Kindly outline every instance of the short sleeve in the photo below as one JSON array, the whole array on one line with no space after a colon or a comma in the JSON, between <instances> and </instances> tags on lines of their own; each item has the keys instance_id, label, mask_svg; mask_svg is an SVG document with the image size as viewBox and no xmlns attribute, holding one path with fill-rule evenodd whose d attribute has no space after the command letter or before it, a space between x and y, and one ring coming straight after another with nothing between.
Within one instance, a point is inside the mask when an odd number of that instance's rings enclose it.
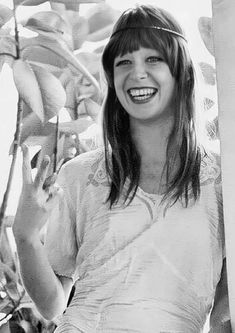
<instances>
[{"instance_id":1,"label":"short sleeve","mask_svg":"<svg viewBox=\"0 0 235 333\"><path fill-rule=\"evenodd\" d=\"M66 175L66 168L62 167L58 176L57 183L63 190L59 198L58 203L53 210L48 222L45 240L45 248L50 263L55 273L60 275L75 279L76 261L78 246L76 236L76 215L75 200L71 197L70 184L68 177Z\"/></svg>"}]
</instances>

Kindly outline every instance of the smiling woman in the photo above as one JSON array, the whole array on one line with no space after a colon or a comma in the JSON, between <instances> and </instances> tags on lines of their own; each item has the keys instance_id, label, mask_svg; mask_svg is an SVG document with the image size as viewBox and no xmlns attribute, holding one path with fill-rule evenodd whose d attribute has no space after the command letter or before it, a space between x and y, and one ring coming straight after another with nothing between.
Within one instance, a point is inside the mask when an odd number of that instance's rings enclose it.
<instances>
[{"instance_id":1,"label":"smiling woman","mask_svg":"<svg viewBox=\"0 0 235 333\"><path fill-rule=\"evenodd\" d=\"M225 246L224 241L219 158L200 143L196 127L195 90L195 79L193 66L182 29L173 17L166 11L155 7L141 5L128 10L121 15L104 50L102 60L108 87L103 113L104 148L80 155L63 166L58 177L58 187L45 181L49 160L45 158L34 180L32 179L27 147L23 148L24 159L23 164L24 185L13 228L17 244L23 280L30 295L43 315L50 319L60 314L56 333L75 332L93 333L98 332L128 332L151 333L162 332L195 333L202 332L206 319L214 305L211 332L217 332L215 327L220 325L227 307L223 307L223 311L216 312L217 303L226 304ZM48 218L49 222L45 244L40 243L38 231ZM66 309L67 301L73 283L75 291Z\"/></svg>"},{"instance_id":2,"label":"smiling woman","mask_svg":"<svg viewBox=\"0 0 235 333\"><path fill-rule=\"evenodd\" d=\"M195 126L196 118L194 107L194 71L192 61L189 54L183 32L177 21L166 11L152 7L142 6L135 10L127 10L117 23L114 29L112 36L103 53L103 64L109 86L104 112L104 129L113 149L113 163L118 165L120 160L123 167L122 171L117 168L116 181L120 175L125 175L130 172L130 180L129 195L133 189L134 193L140 180L148 193L164 193L172 202L176 201L183 195L187 207L188 197L188 185L192 184L194 200L199 194L199 172L201 155ZM136 94L138 89L149 88L154 89L155 94L146 101L133 98L133 88ZM115 184L116 188L112 188L110 195L115 197L119 195L119 186L125 182L119 178L121 184ZM140 170L139 154L143 165L148 165L148 171ZM142 145L143 138L148 138L148 149ZM123 155L118 157L119 149L115 145L122 146ZM142 177L146 172L150 174L150 177ZM132 133L126 130L128 127L132 129ZM111 180L115 178L110 171ZM152 140L152 150L149 140ZM156 166L159 171L156 176ZM133 153L129 154L132 148ZM111 166L107 168L111 171Z\"/></svg>"},{"instance_id":3,"label":"smiling woman","mask_svg":"<svg viewBox=\"0 0 235 333\"><path fill-rule=\"evenodd\" d=\"M114 66L114 84L117 96L124 109L126 110L130 117L130 122L133 123L132 118L137 119L148 120L152 123L162 117L166 118L166 115L172 117L174 111L172 103L175 91L175 80L172 75L168 66L160 55L156 50L143 48L142 47L137 51L128 53L121 57L120 56L115 59Z\"/></svg>"}]
</instances>

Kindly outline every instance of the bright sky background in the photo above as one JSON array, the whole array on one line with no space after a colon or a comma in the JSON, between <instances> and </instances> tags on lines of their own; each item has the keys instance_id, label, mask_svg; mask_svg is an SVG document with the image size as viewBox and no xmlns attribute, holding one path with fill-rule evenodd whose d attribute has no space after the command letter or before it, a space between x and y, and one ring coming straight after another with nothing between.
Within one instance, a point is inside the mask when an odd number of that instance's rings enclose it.
<instances>
[{"instance_id":1,"label":"bright sky background","mask_svg":"<svg viewBox=\"0 0 235 333\"><path fill-rule=\"evenodd\" d=\"M179 20L185 30L191 52L197 61L205 61L212 63L213 59L203 44L198 32L197 21L200 16L211 16L211 1L209 0L154 0L144 0L140 1L132 0L105 0L114 8L122 10L126 9L137 3L155 4L168 10ZM1 158L0 169L0 202L2 201L2 197L5 190L9 167L11 159L8 155L9 148L12 142L15 128L17 93L13 82L11 69L8 66L4 66L3 70L0 74L0 107L1 111L0 130L0 154ZM20 153L19 156L7 211L7 215L14 215L20 190L21 182L21 169L20 171L21 158ZM33 7L20 7L17 12L20 19L28 17L37 11L49 10L50 6L47 2L41 5ZM94 4L86 4L81 5L80 14L85 15ZM12 0L0 0L0 3L8 6L12 8Z\"/></svg>"}]
</instances>

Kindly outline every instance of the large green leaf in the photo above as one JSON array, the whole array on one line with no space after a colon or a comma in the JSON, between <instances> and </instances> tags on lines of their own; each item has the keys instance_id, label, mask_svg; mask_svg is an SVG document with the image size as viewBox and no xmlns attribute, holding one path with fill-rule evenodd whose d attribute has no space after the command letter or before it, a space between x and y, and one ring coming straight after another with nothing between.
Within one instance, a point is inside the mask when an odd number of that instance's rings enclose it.
<instances>
[{"instance_id":1,"label":"large green leaf","mask_svg":"<svg viewBox=\"0 0 235 333\"><path fill-rule=\"evenodd\" d=\"M12 300L13 299L15 301L19 301L21 295L20 294L17 288L17 284L14 282L12 281L8 283L5 286L5 287L7 290L8 294Z\"/></svg>"},{"instance_id":2,"label":"large green leaf","mask_svg":"<svg viewBox=\"0 0 235 333\"><path fill-rule=\"evenodd\" d=\"M215 85L216 83L216 72L214 67L207 63L203 62L199 62L199 65L201 69L202 73L206 83L210 85Z\"/></svg>"},{"instance_id":3,"label":"large green leaf","mask_svg":"<svg viewBox=\"0 0 235 333\"><path fill-rule=\"evenodd\" d=\"M109 5L105 3L101 3L103 4L99 4L90 10L87 16L89 27L89 35L87 39L87 40L92 41L98 41L102 40L106 38L110 35L112 28L117 19L120 15L120 11L114 9Z\"/></svg>"},{"instance_id":4,"label":"large green leaf","mask_svg":"<svg viewBox=\"0 0 235 333\"><path fill-rule=\"evenodd\" d=\"M17 6L21 5L28 6L34 6L39 5L47 1L48 0L13 0L13 1L16 7Z\"/></svg>"},{"instance_id":5,"label":"large green leaf","mask_svg":"<svg viewBox=\"0 0 235 333\"><path fill-rule=\"evenodd\" d=\"M35 65L31 65L32 68L36 77L40 88L44 111L47 115L49 119L58 114L58 113L65 104L66 98L66 94L60 82L54 75L47 71L43 68Z\"/></svg>"},{"instance_id":6,"label":"large green leaf","mask_svg":"<svg viewBox=\"0 0 235 333\"><path fill-rule=\"evenodd\" d=\"M10 20L13 15L13 11L9 8L8 7L1 4L0 5L0 28L7 22Z\"/></svg>"},{"instance_id":7,"label":"large green leaf","mask_svg":"<svg viewBox=\"0 0 235 333\"><path fill-rule=\"evenodd\" d=\"M81 116L81 117L74 121L66 122L60 124L60 129L62 132L79 135L79 134L83 132L90 126L95 122L89 117L87 116ZM85 112L85 111L86 110L82 111Z\"/></svg>"},{"instance_id":8,"label":"large green leaf","mask_svg":"<svg viewBox=\"0 0 235 333\"><path fill-rule=\"evenodd\" d=\"M110 25L103 27L103 28L93 32L89 34L88 35L86 40L91 42L95 42L100 41L109 37L110 37L113 28L113 24L110 24Z\"/></svg>"},{"instance_id":9,"label":"large green leaf","mask_svg":"<svg viewBox=\"0 0 235 333\"><path fill-rule=\"evenodd\" d=\"M76 99L76 91L75 93L76 87L76 82L75 84L76 79L74 78L68 82L65 87L66 93L66 102L65 106L66 108L75 109L77 104Z\"/></svg>"},{"instance_id":10,"label":"large green leaf","mask_svg":"<svg viewBox=\"0 0 235 333\"><path fill-rule=\"evenodd\" d=\"M45 70L53 74L57 77L61 77L59 76L63 73L63 69L60 68L60 67L45 63L35 61L31 61L27 59L29 64L32 65L36 65L36 66L44 68Z\"/></svg>"},{"instance_id":11,"label":"large green leaf","mask_svg":"<svg viewBox=\"0 0 235 333\"><path fill-rule=\"evenodd\" d=\"M46 112L48 118L54 117L65 104L66 96L65 92L59 80L52 74L41 67L31 64L31 66L27 63L21 60L14 61L13 72L15 83L21 97L31 110L36 113L39 118L44 121Z\"/></svg>"},{"instance_id":12,"label":"large green leaf","mask_svg":"<svg viewBox=\"0 0 235 333\"><path fill-rule=\"evenodd\" d=\"M1 261L0 262L0 270L1 276L3 273L8 276L11 280L12 281L13 281L16 285L18 281L18 277L16 273L11 269L9 265L6 264Z\"/></svg>"},{"instance_id":13,"label":"large green leaf","mask_svg":"<svg viewBox=\"0 0 235 333\"><path fill-rule=\"evenodd\" d=\"M93 75L97 74L100 71L101 67L101 54L99 54L88 52L80 52L76 54L77 59L87 68L89 72Z\"/></svg>"},{"instance_id":14,"label":"large green leaf","mask_svg":"<svg viewBox=\"0 0 235 333\"><path fill-rule=\"evenodd\" d=\"M37 78L34 72L28 63L25 62L20 59L13 62L13 75L16 86L20 96L23 100L37 115L42 121L44 121L43 102L41 92Z\"/></svg>"},{"instance_id":15,"label":"large green leaf","mask_svg":"<svg viewBox=\"0 0 235 333\"><path fill-rule=\"evenodd\" d=\"M84 106L86 110L86 114L88 114L94 121L98 121L97 120L99 116L101 111L101 106L90 98L84 100Z\"/></svg>"},{"instance_id":16,"label":"large green leaf","mask_svg":"<svg viewBox=\"0 0 235 333\"><path fill-rule=\"evenodd\" d=\"M37 168L39 167L42 161L44 156L47 155L51 157L51 162L50 168L48 172L48 175L51 175L53 172L53 157L55 145L55 132L53 133L47 137L45 139L38 157L37 162ZM61 158L63 155L64 135L62 135L58 141L57 148L57 161L59 162Z\"/></svg>"},{"instance_id":17,"label":"large green leaf","mask_svg":"<svg viewBox=\"0 0 235 333\"><path fill-rule=\"evenodd\" d=\"M73 40L74 50L80 49L82 45L87 39L87 37L89 33L89 26L87 18L80 16L78 12L71 11L67 11L66 14L67 18L69 21L72 27L72 32Z\"/></svg>"},{"instance_id":18,"label":"large green leaf","mask_svg":"<svg viewBox=\"0 0 235 333\"><path fill-rule=\"evenodd\" d=\"M10 35L8 31L3 29L0 29L0 72L1 70L3 65L6 61L11 67L14 60L14 57L16 57L16 49L15 42L14 38Z\"/></svg>"},{"instance_id":19,"label":"large green leaf","mask_svg":"<svg viewBox=\"0 0 235 333\"><path fill-rule=\"evenodd\" d=\"M6 298L0 301L0 312L3 313L7 314L11 311L12 307L12 303L10 299L8 298Z\"/></svg>"},{"instance_id":20,"label":"large green leaf","mask_svg":"<svg viewBox=\"0 0 235 333\"><path fill-rule=\"evenodd\" d=\"M44 36L37 36L39 37L28 39L29 40L24 40L24 45L22 45L22 52L24 57L24 54L27 50L28 48L28 53L30 53L35 47L38 48L38 47L49 50L54 53L58 56L62 58L66 63L71 65L78 73L82 73L94 86L98 93L100 93L100 90L99 85L97 81L89 72L79 61L73 53L69 49L65 42L64 42L60 40L53 40L48 38Z\"/></svg>"},{"instance_id":21,"label":"large green leaf","mask_svg":"<svg viewBox=\"0 0 235 333\"><path fill-rule=\"evenodd\" d=\"M71 9L75 6L82 3L96 3L104 1L105 0L50 0L50 2L61 3L66 5L67 9ZM14 2L16 6L20 5L29 6L35 6L43 3L47 1L48 0L14 0Z\"/></svg>"},{"instance_id":22,"label":"large green leaf","mask_svg":"<svg viewBox=\"0 0 235 333\"><path fill-rule=\"evenodd\" d=\"M96 90L95 90L93 85L92 85L85 79L84 78L81 82L81 84L77 85L76 90L75 88L76 99L77 103L79 103L85 99L93 97L96 101L98 99L96 95Z\"/></svg>"},{"instance_id":23,"label":"large green leaf","mask_svg":"<svg viewBox=\"0 0 235 333\"><path fill-rule=\"evenodd\" d=\"M68 5L73 6L78 5L76 4L91 3L100 3L105 1L103 0L50 0L50 2L61 3L65 4L67 8Z\"/></svg>"},{"instance_id":24,"label":"large green leaf","mask_svg":"<svg viewBox=\"0 0 235 333\"><path fill-rule=\"evenodd\" d=\"M54 11L42 11L37 13L36 13L30 17L24 25L25 27L34 31L40 34L46 35L49 38L54 38L52 39L60 38L65 41L70 48L73 48L73 43L71 33L72 35L72 30L70 26L62 17L58 12Z\"/></svg>"},{"instance_id":25,"label":"large green leaf","mask_svg":"<svg viewBox=\"0 0 235 333\"><path fill-rule=\"evenodd\" d=\"M213 39L212 32L212 19L208 17L200 17L198 21L198 26L201 37L208 51L213 55L214 55Z\"/></svg>"},{"instance_id":26,"label":"large green leaf","mask_svg":"<svg viewBox=\"0 0 235 333\"><path fill-rule=\"evenodd\" d=\"M21 45L24 49L23 53L21 55L23 59L27 59L29 61L38 62L38 63L51 65L61 69L65 68L67 64L67 60L54 52L54 51L47 48L44 48L40 46L34 45L34 38L30 38L28 39L24 39L21 41ZM40 39L43 37L41 36L36 37Z\"/></svg>"},{"instance_id":27,"label":"large green leaf","mask_svg":"<svg viewBox=\"0 0 235 333\"><path fill-rule=\"evenodd\" d=\"M55 124L48 122L43 124L35 113L32 112L26 116L22 121L21 133L20 144L21 144L30 136L36 137L40 136L44 137L50 135L54 130L55 132ZM37 140L39 141L37 143L33 142L36 144L40 144L42 140ZM44 119L47 120L49 119Z\"/></svg>"}]
</instances>

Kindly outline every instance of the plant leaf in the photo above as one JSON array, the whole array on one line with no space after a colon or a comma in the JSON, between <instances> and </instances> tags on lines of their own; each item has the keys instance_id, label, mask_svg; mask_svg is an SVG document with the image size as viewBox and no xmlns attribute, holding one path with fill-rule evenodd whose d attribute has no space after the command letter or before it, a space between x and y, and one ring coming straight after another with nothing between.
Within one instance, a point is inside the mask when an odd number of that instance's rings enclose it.
<instances>
[{"instance_id":1,"label":"plant leaf","mask_svg":"<svg viewBox=\"0 0 235 333\"><path fill-rule=\"evenodd\" d=\"M21 41L21 45L23 49L23 53L22 51L21 54L22 59L35 62L39 62L43 64L48 64L62 69L66 67L67 63L66 59L61 57L59 54L55 54L52 50L35 45L34 40L36 38L28 38L26 39L22 39ZM41 36L35 37L40 40L45 36L39 35Z\"/></svg>"},{"instance_id":2,"label":"plant leaf","mask_svg":"<svg viewBox=\"0 0 235 333\"><path fill-rule=\"evenodd\" d=\"M8 299L10 298L6 298L2 300L1 299L0 306L0 311L1 313L5 313L5 314L9 313L12 308L12 302Z\"/></svg>"},{"instance_id":3,"label":"plant leaf","mask_svg":"<svg viewBox=\"0 0 235 333\"><path fill-rule=\"evenodd\" d=\"M37 13L36 13L30 17L27 21L24 26L27 28L32 30L40 34L46 35L47 37L55 39L56 38L60 38L64 40L71 49L73 48L73 43L71 33L72 35L72 30L70 26L57 11L42 11Z\"/></svg>"},{"instance_id":4,"label":"plant leaf","mask_svg":"<svg viewBox=\"0 0 235 333\"><path fill-rule=\"evenodd\" d=\"M53 40L49 39L44 36L38 36L38 37L30 39L30 41L25 42L24 46L22 48L22 52L26 52L24 51L28 48L30 48L30 53L33 47L41 47L45 49L47 49L59 56L66 61L66 63L71 65L78 73L82 73L88 80L90 82L93 84L98 93L100 93L100 90L99 85L97 81L89 72L79 61L73 53L72 53L64 42L60 40Z\"/></svg>"},{"instance_id":5,"label":"plant leaf","mask_svg":"<svg viewBox=\"0 0 235 333\"><path fill-rule=\"evenodd\" d=\"M85 110L86 108L86 113L96 122L99 115L101 111L101 106L90 98L84 100Z\"/></svg>"},{"instance_id":6,"label":"plant leaf","mask_svg":"<svg viewBox=\"0 0 235 333\"><path fill-rule=\"evenodd\" d=\"M83 132L90 126L95 122L88 116L83 116L85 117L81 117L74 121L66 122L60 124L60 131L67 133L74 134L78 135Z\"/></svg>"},{"instance_id":7,"label":"plant leaf","mask_svg":"<svg viewBox=\"0 0 235 333\"><path fill-rule=\"evenodd\" d=\"M89 72L93 75L97 74L100 70L101 66L101 54L99 54L88 52L80 52L76 54L77 59L87 68Z\"/></svg>"},{"instance_id":8,"label":"plant leaf","mask_svg":"<svg viewBox=\"0 0 235 333\"><path fill-rule=\"evenodd\" d=\"M214 67L209 64L204 62L199 62L199 65L203 75L205 82L210 85L215 85L216 83L216 72Z\"/></svg>"},{"instance_id":9,"label":"plant leaf","mask_svg":"<svg viewBox=\"0 0 235 333\"><path fill-rule=\"evenodd\" d=\"M48 0L13 0L16 7L17 6L21 5L28 6L34 6L39 5L47 1Z\"/></svg>"},{"instance_id":10,"label":"plant leaf","mask_svg":"<svg viewBox=\"0 0 235 333\"><path fill-rule=\"evenodd\" d=\"M92 42L97 42L107 38L110 37L112 31L113 25L114 24L111 24L109 25L91 33L88 35L86 40Z\"/></svg>"},{"instance_id":11,"label":"plant leaf","mask_svg":"<svg viewBox=\"0 0 235 333\"><path fill-rule=\"evenodd\" d=\"M213 36L212 33L212 19L208 17L200 17L198 21L198 28L202 39L208 51L214 56Z\"/></svg>"},{"instance_id":12,"label":"plant leaf","mask_svg":"<svg viewBox=\"0 0 235 333\"><path fill-rule=\"evenodd\" d=\"M117 19L120 15L120 11L114 9L109 5L106 3L101 3L103 4L99 4L90 10L87 16L89 27L89 34L98 33L100 29L101 30L108 28L110 31L110 27L113 26ZM101 34L100 38L103 39ZM92 40L90 39L88 38L88 40Z\"/></svg>"},{"instance_id":13,"label":"plant leaf","mask_svg":"<svg viewBox=\"0 0 235 333\"><path fill-rule=\"evenodd\" d=\"M58 114L58 113L62 107L64 107L66 99L66 94L59 80L54 75L47 71L43 68L35 65L31 65L32 68L36 77L40 88L44 111L49 119Z\"/></svg>"},{"instance_id":14,"label":"plant leaf","mask_svg":"<svg viewBox=\"0 0 235 333\"><path fill-rule=\"evenodd\" d=\"M40 153L37 160L37 168L39 167L42 161L44 156L47 155L51 157L51 162L50 167L48 171L48 175L51 175L53 172L53 159L52 155L54 154L55 140L55 132L50 135L51 136L46 137L41 149ZM57 154L57 162L58 164L60 160L63 155L63 149L64 139L64 135L62 135L58 141Z\"/></svg>"},{"instance_id":15,"label":"plant leaf","mask_svg":"<svg viewBox=\"0 0 235 333\"><path fill-rule=\"evenodd\" d=\"M44 68L47 72L48 71L56 76L56 77L61 75L61 73L63 73L61 68L58 67L53 65L43 63L35 61L32 61L28 60L28 63L31 65L36 65L36 66Z\"/></svg>"},{"instance_id":16,"label":"plant leaf","mask_svg":"<svg viewBox=\"0 0 235 333\"><path fill-rule=\"evenodd\" d=\"M11 298L12 299L16 301L18 301L19 300L21 295L20 294L17 288L17 284L13 282L10 282L6 284L5 287L8 293Z\"/></svg>"},{"instance_id":17,"label":"plant leaf","mask_svg":"<svg viewBox=\"0 0 235 333\"><path fill-rule=\"evenodd\" d=\"M22 128L21 133L20 144L21 144L30 136L46 136L50 135L55 128L55 124L49 122L45 124L41 122L37 115L35 113L31 112L31 113L24 118L23 117L22 124Z\"/></svg>"},{"instance_id":18,"label":"plant leaf","mask_svg":"<svg viewBox=\"0 0 235 333\"><path fill-rule=\"evenodd\" d=\"M0 28L7 22L10 20L13 15L13 11L9 8L8 7L1 4L0 5Z\"/></svg>"},{"instance_id":19,"label":"plant leaf","mask_svg":"<svg viewBox=\"0 0 235 333\"><path fill-rule=\"evenodd\" d=\"M103 0L50 0L50 2L62 3L66 5L67 8L68 5L72 6L72 5L74 6L78 4L87 3L100 3L105 1Z\"/></svg>"},{"instance_id":20,"label":"plant leaf","mask_svg":"<svg viewBox=\"0 0 235 333\"><path fill-rule=\"evenodd\" d=\"M76 100L75 87L75 79L71 79L67 84L65 88L66 92L66 102L65 107L72 109L75 109L77 104Z\"/></svg>"},{"instance_id":21,"label":"plant leaf","mask_svg":"<svg viewBox=\"0 0 235 333\"><path fill-rule=\"evenodd\" d=\"M72 31L74 50L75 50L79 49L87 38L87 37L89 33L89 27L87 18L83 17L84 16L79 16L77 12L68 11L66 14L67 17L72 26Z\"/></svg>"},{"instance_id":22,"label":"plant leaf","mask_svg":"<svg viewBox=\"0 0 235 333\"><path fill-rule=\"evenodd\" d=\"M3 29L0 29L0 71L1 71L3 65L6 61L10 66L12 66L14 59L15 56L16 58L16 52L15 41L13 37L7 31ZM7 54L13 55L11 56L5 55Z\"/></svg>"},{"instance_id":23,"label":"plant leaf","mask_svg":"<svg viewBox=\"0 0 235 333\"><path fill-rule=\"evenodd\" d=\"M44 120L43 103L41 93L37 79L35 74L29 64L25 62L20 59L13 62L13 75L16 86L20 96L23 100L37 115L43 122Z\"/></svg>"},{"instance_id":24,"label":"plant leaf","mask_svg":"<svg viewBox=\"0 0 235 333\"><path fill-rule=\"evenodd\" d=\"M16 273L10 268L11 267L1 261L0 262L0 271L1 275L3 273L9 277L10 279L16 283L18 282L18 277Z\"/></svg>"}]
</instances>

